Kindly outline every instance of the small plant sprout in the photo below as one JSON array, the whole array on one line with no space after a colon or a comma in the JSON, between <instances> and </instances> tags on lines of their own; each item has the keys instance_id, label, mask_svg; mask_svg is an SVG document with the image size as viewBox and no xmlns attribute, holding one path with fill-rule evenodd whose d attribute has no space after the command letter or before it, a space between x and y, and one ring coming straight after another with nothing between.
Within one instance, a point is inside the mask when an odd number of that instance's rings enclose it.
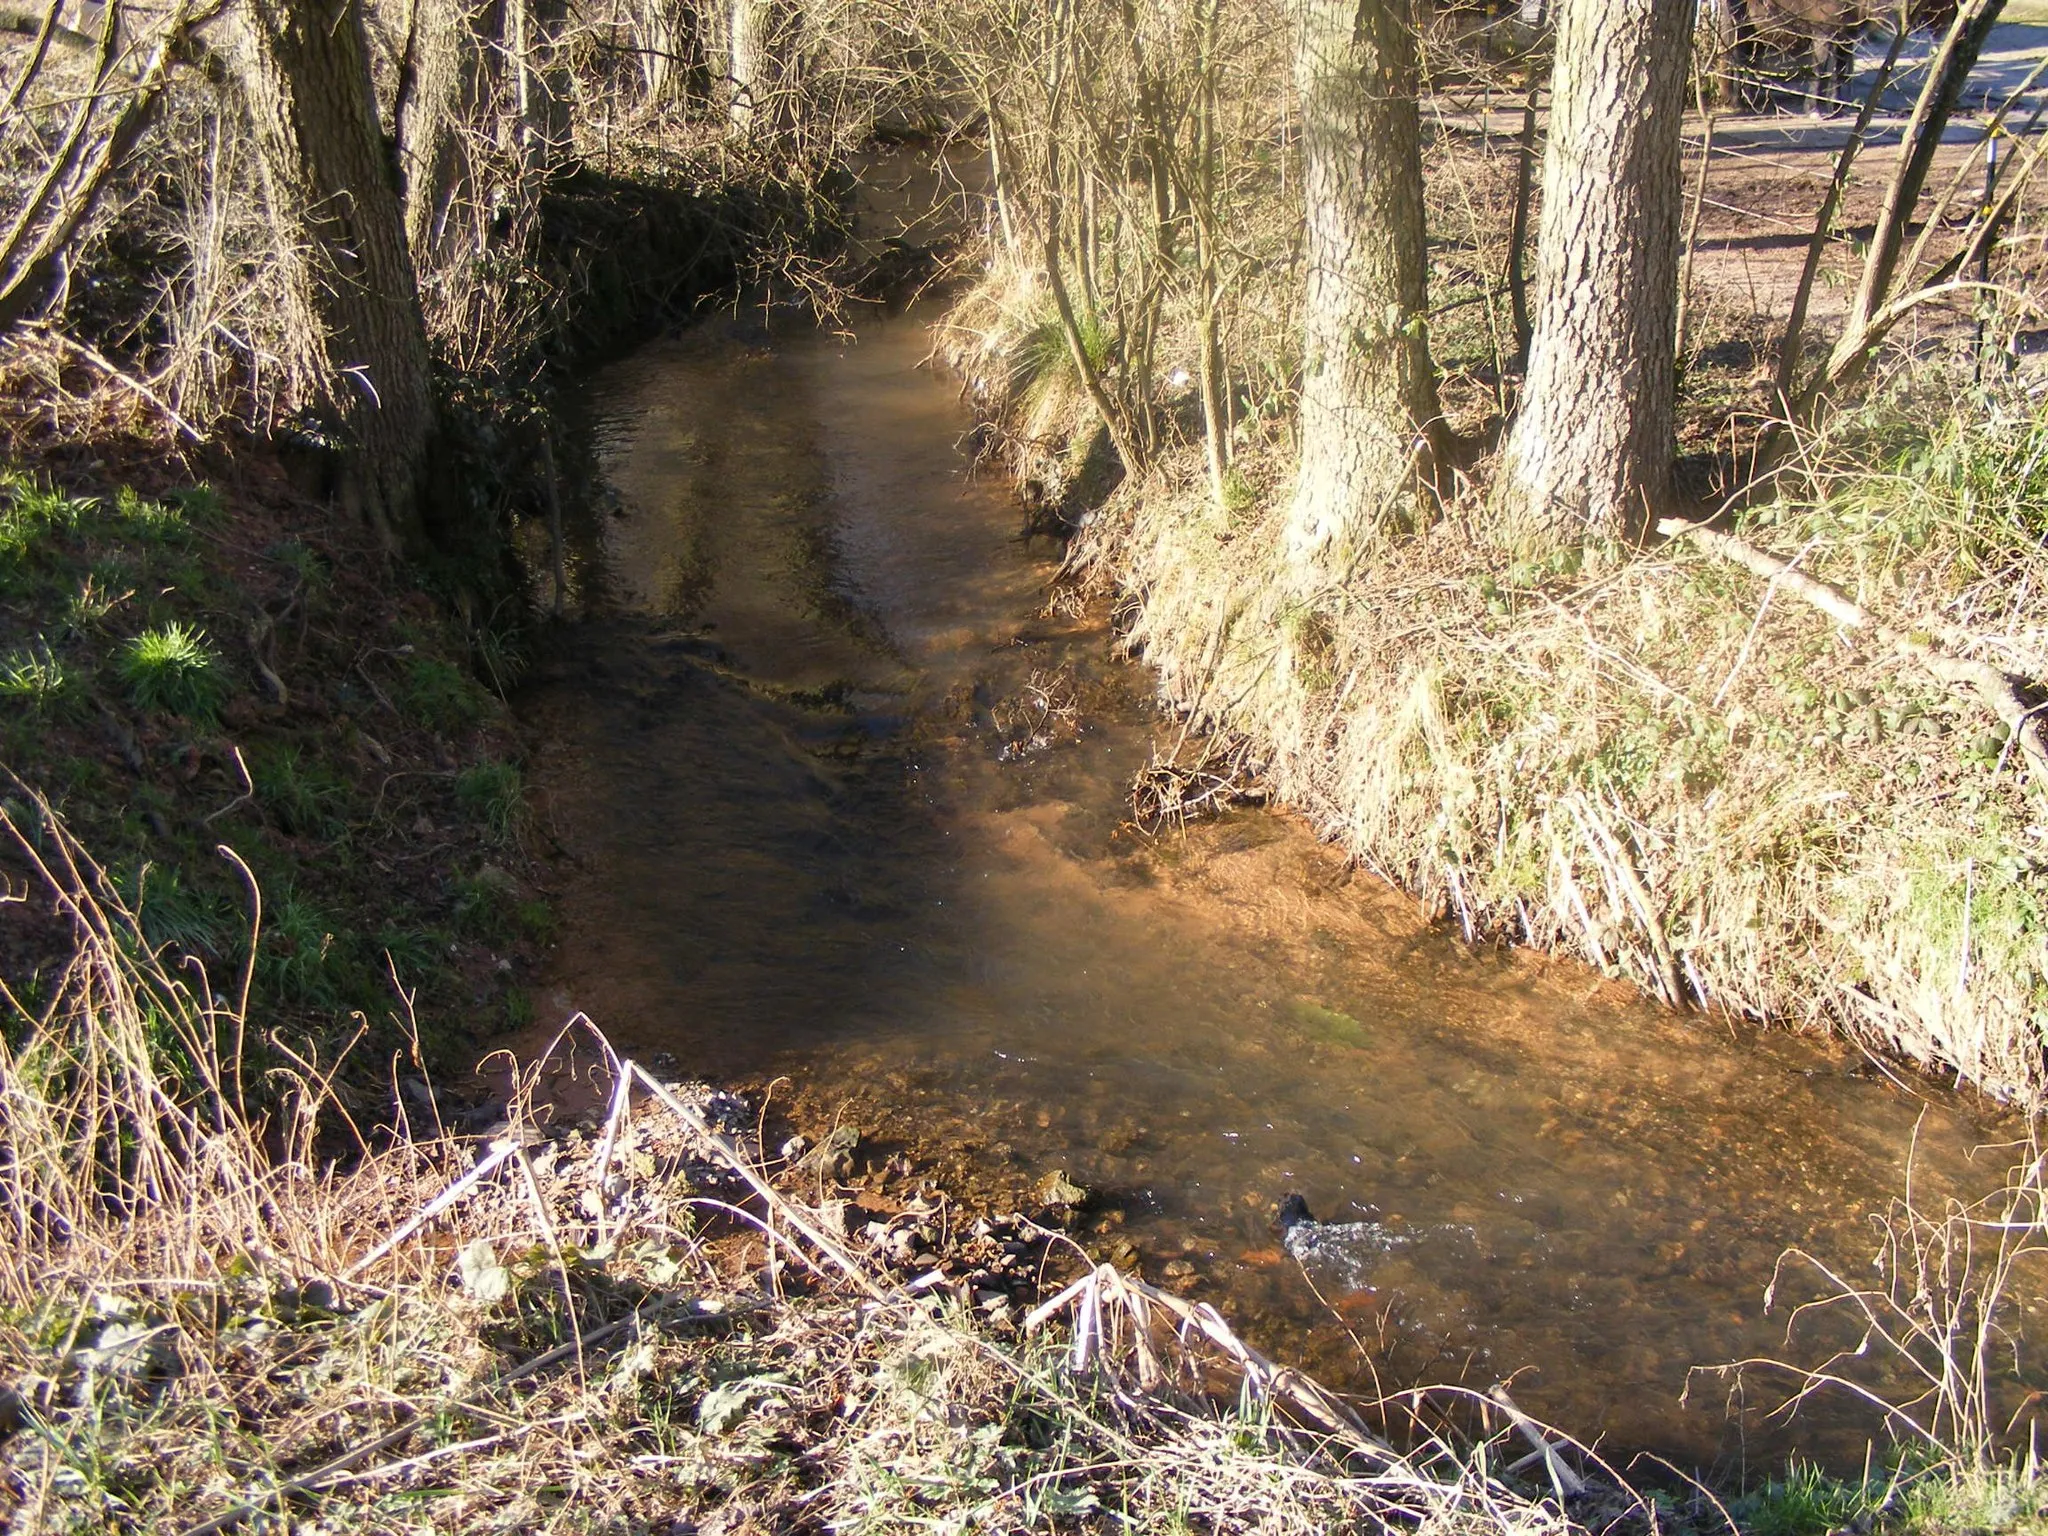
<instances>
[{"instance_id":1,"label":"small plant sprout","mask_svg":"<svg viewBox=\"0 0 2048 1536\"><path fill-rule=\"evenodd\" d=\"M196 718L211 717L228 689L223 666L202 630L174 621L147 629L129 640L118 663L120 674L136 706Z\"/></svg>"},{"instance_id":2,"label":"small plant sprout","mask_svg":"<svg viewBox=\"0 0 2048 1536\"><path fill-rule=\"evenodd\" d=\"M66 604L64 621L67 628L75 634L83 634L99 629L117 606L133 594L129 591L116 591L108 578L100 573L88 573Z\"/></svg>"}]
</instances>

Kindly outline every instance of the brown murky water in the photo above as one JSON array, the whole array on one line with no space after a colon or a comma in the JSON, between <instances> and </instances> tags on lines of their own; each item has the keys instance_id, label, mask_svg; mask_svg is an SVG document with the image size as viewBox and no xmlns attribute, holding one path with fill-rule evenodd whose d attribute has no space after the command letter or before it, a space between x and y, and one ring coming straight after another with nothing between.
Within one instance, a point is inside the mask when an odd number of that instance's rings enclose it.
<instances>
[{"instance_id":1,"label":"brown murky water","mask_svg":"<svg viewBox=\"0 0 2048 1536\"><path fill-rule=\"evenodd\" d=\"M1872 1247L1865 1215L1897 1190L1917 1116L1928 1175L1985 1179L1963 1161L1980 1132L1961 1109L1871 1078L1851 1056L1651 1010L1578 966L1466 952L1283 815L1247 814L1151 840L1124 824L1124 787L1168 722L1151 709L1144 669L1113 664L1102 620L1043 615L1052 548L1020 539L1020 513L998 485L974 481L955 443L970 424L949 383L916 366L930 343L916 322L864 325L857 341L714 326L652 343L592 382L591 406L615 503L577 562L586 610L527 703L545 741L536 772L574 871L544 1013L586 1010L624 1046L718 1080L767 1083L813 1123L840 1112L872 1138L909 1144L986 1189L1019 1193L1056 1168L1098 1193L1090 1240L1133 1240L1149 1269L1215 1299L1269 1345L1340 1383L1366 1381L1365 1354L1393 1379L1517 1377L1518 1400L1581 1434L1703 1462L1760 1445L1709 1383L1681 1407L1687 1367L1780 1348L1783 1322L1760 1315L1774 1256L1792 1242L1862 1267ZM1280 1251L1268 1213L1292 1189L1328 1221L1376 1221L1312 1277ZM1810 1419L1770 1444L1842 1450L1838 1429Z\"/></svg>"}]
</instances>

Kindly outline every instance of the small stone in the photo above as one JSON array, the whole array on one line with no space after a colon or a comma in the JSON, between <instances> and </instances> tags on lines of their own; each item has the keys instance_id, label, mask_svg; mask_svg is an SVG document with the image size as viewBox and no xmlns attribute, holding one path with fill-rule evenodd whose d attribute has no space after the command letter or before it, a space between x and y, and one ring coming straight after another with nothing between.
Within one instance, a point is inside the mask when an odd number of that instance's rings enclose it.
<instances>
[{"instance_id":1,"label":"small stone","mask_svg":"<svg viewBox=\"0 0 2048 1536\"><path fill-rule=\"evenodd\" d=\"M1034 1193L1041 1202L1049 1206L1077 1206L1085 1202L1088 1196L1087 1190L1070 1179L1064 1169L1057 1169L1042 1177L1034 1187Z\"/></svg>"}]
</instances>

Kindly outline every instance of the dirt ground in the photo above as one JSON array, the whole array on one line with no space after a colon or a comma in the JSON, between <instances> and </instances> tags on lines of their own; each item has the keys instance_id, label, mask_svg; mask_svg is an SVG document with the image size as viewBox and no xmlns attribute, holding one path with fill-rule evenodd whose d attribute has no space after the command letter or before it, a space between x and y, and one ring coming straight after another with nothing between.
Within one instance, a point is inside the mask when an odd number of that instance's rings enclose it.
<instances>
[{"instance_id":1,"label":"dirt ground","mask_svg":"<svg viewBox=\"0 0 2048 1536\"><path fill-rule=\"evenodd\" d=\"M1761 314L1781 320L1792 299L1817 207L1853 125L1853 113L1823 119L1789 111L1770 114L1725 114L1715 117L1694 262L1695 281ZM1943 222L1960 231L1984 195L1987 171L1982 129L1991 112L2022 88L2048 49L2048 24L2024 23L1996 27L1963 104L1947 131L1923 208L1955 189ZM1838 234L1813 297L1812 318L1823 328L1846 313L1861 244L1875 227L1931 42L1915 38L1901 57L1898 80L1887 92L1847 188ZM2008 277L2032 270L2034 254L2027 237L2037 229L2042 193L2032 187L2011 226L2007 246L1994 261L1994 277ZM1999 176L2010 175L2040 143L2023 131L2048 94L2037 81L2007 117L2008 136L1999 145ZM1687 184L1697 186L1700 156L1707 143L1707 123L1697 112L1688 120ZM1884 43L1867 41L1859 55L1859 83L1868 83L1882 62ZM1936 259L1953 247L1938 234L1929 247Z\"/></svg>"},{"instance_id":2,"label":"dirt ground","mask_svg":"<svg viewBox=\"0 0 2048 1536\"><path fill-rule=\"evenodd\" d=\"M1781 326L1795 290L1816 211L1853 123L1853 110L1825 119L1789 109L1775 112L1716 112L1711 123L1711 159L1703 189L1699 181L1700 159L1709 142L1709 120L1697 110L1687 114L1685 174L1689 197L1701 193L1698 239L1692 262L1694 311L1714 332L1766 332ZM1930 207L1954 187L1943 223L1959 233L1977 206L1986 186L1982 129L1991 111L2026 86L2007 121L1999 152L2002 178L2040 149L2045 122L2030 121L2048 100L2048 75L2028 86L2028 77L2048 52L2048 0L2025 0L1994 30L1960 109L1948 129L1922 208ZM1863 243L1875 226L1933 40L1925 35L1909 39L1852 174L1831 248L1811 302L1811 322L1825 334L1846 314ZM2039 233L2048 184L2030 188L1993 263L1995 280L2026 279L2039 263ZM1449 120L1484 134L1494 152L1513 143L1520 117L1495 94ZM1878 37L1860 45L1852 98L1867 90L1883 60L1889 39ZM1968 299L1923 323L1953 326L1972 312ZM1936 260L1954 248L1937 233L1928 253Z\"/></svg>"}]
</instances>

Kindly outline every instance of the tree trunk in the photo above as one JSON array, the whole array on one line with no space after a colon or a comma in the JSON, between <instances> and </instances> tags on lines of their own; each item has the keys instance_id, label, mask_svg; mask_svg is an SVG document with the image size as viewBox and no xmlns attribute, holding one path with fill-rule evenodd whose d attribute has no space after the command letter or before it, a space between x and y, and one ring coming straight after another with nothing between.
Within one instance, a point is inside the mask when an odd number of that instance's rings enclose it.
<instances>
[{"instance_id":1,"label":"tree trunk","mask_svg":"<svg viewBox=\"0 0 2048 1536\"><path fill-rule=\"evenodd\" d=\"M572 145L573 135L563 71L556 50L566 18L566 0L503 0L507 7L508 54L512 71L518 157L528 174L542 172L557 162Z\"/></svg>"},{"instance_id":2,"label":"tree trunk","mask_svg":"<svg viewBox=\"0 0 2048 1536\"><path fill-rule=\"evenodd\" d=\"M1928 67L1928 75L1901 138L1898 156L1847 319L1825 371L1796 411L1809 421L1833 392L1853 382L1863 371L1888 327L1877 323L1891 298L1908 228L1944 138L1949 119L1959 105L1977 59L2003 9L2004 0L1964 0ZM1909 270L1907 280L1911 285L1916 275ZM1916 241L1915 256L1925 246Z\"/></svg>"},{"instance_id":3,"label":"tree trunk","mask_svg":"<svg viewBox=\"0 0 2048 1536\"><path fill-rule=\"evenodd\" d=\"M798 0L731 0L729 67L732 95L729 120L734 135L779 142L796 131L798 114L802 12Z\"/></svg>"},{"instance_id":4,"label":"tree trunk","mask_svg":"<svg viewBox=\"0 0 2048 1536\"><path fill-rule=\"evenodd\" d=\"M440 267L449 249L459 244L450 231L478 195L469 137L490 87L489 72L492 53L486 40L497 34L493 0L414 0L395 112L407 239L414 264L423 278Z\"/></svg>"},{"instance_id":5,"label":"tree trunk","mask_svg":"<svg viewBox=\"0 0 2048 1536\"><path fill-rule=\"evenodd\" d=\"M1287 563L1297 586L1305 589L1344 578L1362 551L1389 529L1417 521L1421 486L1435 471L1436 396L1425 331L1426 269L1415 36L1401 0L1301 0L1296 62L1304 155L1306 296L1299 426L1302 457L1285 533Z\"/></svg>"},{"instance_id":6,"label":"tree trunk","mask_svg":"<svg viewBox=\"0 0 2048 1536\"><path fill-rule=\"evenodd\" d=\"M1529 553L1589 539L1618 540L1647 524L1669 501L1674 450L1675 316L1682 208L1681 127L1693 15L1692 0L1562 0L1556 11L1556 61L1539 233L1536 313L1523 399L1508 441L1494 498L1494 534L1510 548Z\"/></svg>"},{"instance_id":7,"label":"tree trunk","mask_svg":"<svg viewBox=\"0 0 2048 1536\"><path fill-rule=\"evenodd\" d=\"M684 101L700 89L702 43L694 7L683 0L638 0L633 12L633 29L644 89L644 105L655 107Z\"/></svg>"},{"instance_id":8,"label":"tree trunk","mask_svg":"<svg viewBox=\"0 0 2048 1536\"><path fill-rule=\"evenodd\" d=\"M263 176L299 364L320 395L314 402L345 451L344 493L393 545L417 548L422 543L421 480L434 421L427 344L393 171L377 121L360 10L352 0L338 12L313 0L246 0L232 13L235 66Z\"/></svg>"}]
</instances>

